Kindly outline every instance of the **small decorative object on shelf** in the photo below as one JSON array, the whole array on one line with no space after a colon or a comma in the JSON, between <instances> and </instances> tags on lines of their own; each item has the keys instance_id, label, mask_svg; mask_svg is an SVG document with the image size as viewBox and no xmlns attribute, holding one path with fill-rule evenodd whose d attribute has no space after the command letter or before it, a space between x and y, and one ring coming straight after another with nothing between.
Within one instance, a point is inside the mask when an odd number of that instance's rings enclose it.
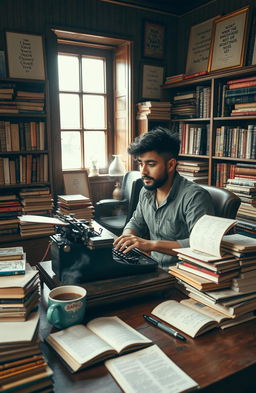
<instances>
[{"instance_id":1,"label":"small decorative object on shelf","mask_svg":"<svg viewBox=\"0 0 256 393\"><path fill-rule=\"evenodd\" d=\"M125 171L125 169L121 159L121 155L113 155L114 158L109 167L109 175L112 176L120 176L124 175Z\"/></svg>"},{"instance_id":2,"label":"small decorative object on shelf","mask_svg":"<svg viewBox=\"0 0 256 393\"><path fill-rule=\"evenodd\" d=\"M122 198L122 193L120 185L120 182L116 182L115 185L115 187L112 194L113 198L113 199L117 200L121 200Z\"/></svg>"}]
</instances>

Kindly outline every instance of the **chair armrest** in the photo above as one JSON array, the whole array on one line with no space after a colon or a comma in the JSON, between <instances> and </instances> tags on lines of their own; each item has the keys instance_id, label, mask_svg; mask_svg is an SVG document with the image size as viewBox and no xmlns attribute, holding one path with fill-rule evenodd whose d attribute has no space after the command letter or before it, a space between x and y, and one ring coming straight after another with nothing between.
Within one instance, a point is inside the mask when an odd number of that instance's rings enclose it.
<instances>
[{"instance_id":1,"label":"chair armrest","mask_svg":"<svg viewBox=\"0 0 256 393\"><path fill-rule=\"evenodd\" d=\"M114 209L124 206L127 206L127 200L119 200L109 199L105 199L100 201L95 204L95 218L100 217L107 216L111 216Z\"/></svg>"}]
</instances>

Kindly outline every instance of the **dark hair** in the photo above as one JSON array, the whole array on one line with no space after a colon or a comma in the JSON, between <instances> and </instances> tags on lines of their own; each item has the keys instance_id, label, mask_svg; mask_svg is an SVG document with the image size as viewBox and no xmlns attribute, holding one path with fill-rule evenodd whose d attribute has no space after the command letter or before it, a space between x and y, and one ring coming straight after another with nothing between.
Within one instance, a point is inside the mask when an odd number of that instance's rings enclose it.
<instances>
[{"instance_id":1,"label":"dark hair","mask_svg":"<svg viewBox=\"0 0 256 393\"><path fill-rule=\"evenodd\" d=\"M159 154L166 153L172 158L177 158L179 153L180 145L180 141L178 137L178 134L166 128L159 126L140 136L136 138L134 142L129 145L128 149L128 153L134 156L138 156L142 154L150 151L154 151Z\"/></svg>"}]
</instances>

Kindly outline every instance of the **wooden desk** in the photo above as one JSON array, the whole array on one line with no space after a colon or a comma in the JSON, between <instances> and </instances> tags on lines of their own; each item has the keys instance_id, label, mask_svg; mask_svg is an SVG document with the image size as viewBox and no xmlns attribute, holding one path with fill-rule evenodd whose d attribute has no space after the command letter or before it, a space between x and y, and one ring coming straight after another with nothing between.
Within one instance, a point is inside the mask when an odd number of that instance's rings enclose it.
<instances>
[{"instance_id":1,"label":"wooden desk","mask_svg":"<svg viewBox=\"0 0 256 393\"><path fill-rule=\"evenodd\" d=\"M101 307L89 309L87 313L87 320L101 315L117 315L130 325L152 340L180 367L200 385L200 393L254 393L256 389L255 373L256 369L256 324L255 320L225 330L215 329L195 339L188 337L185 343L148 324L143 318L142 314L150 314L151 310L164 299L160 293L154 293L145 298L124 300L121 305L102 305ZM103 365L95 366L75 374L70 374L53 350L46 343L42 344L43 351L50 365L54 371L55 393L85 393L115 393L122 391ZM43 295L41 310L40 329L43 339L49 334L51 328L45 317L46 304ZM182 295L176 289L171 289L168 294L169 298L181 299ZM42 292L47 296L47 289Z\"/></svg>"}]
</instances>

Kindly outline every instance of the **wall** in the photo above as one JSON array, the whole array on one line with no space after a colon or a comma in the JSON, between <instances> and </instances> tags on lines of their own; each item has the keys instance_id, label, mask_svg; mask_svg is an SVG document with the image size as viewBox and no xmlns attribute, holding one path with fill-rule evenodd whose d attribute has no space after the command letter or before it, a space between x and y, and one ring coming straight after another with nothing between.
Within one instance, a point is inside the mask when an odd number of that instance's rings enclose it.
<instances>
[{"instance_id":1,"label":"wall","mask_svg":"<svg viewBox=\"0 0 256 393\"><path fill-rule=\"evenodd\" d=\"M236 10L240 9L248 5L252 6L252 10L255 14L255 0L212 0L207 5L200 7L195 10L188 13L179 18L178 25L178 38L177 59L176 68L175 72L185 72L187 51L190 28L191 25L197 24L212 17L219 15L224 15Z\"/></svg>"},{"instance_id":2,"label":"wall","mask_svg":"<svg viewBox=\"0 0 256 393\"><path fill-rule=\"evenodd\" d=\"M177 22L177 18L173 16L157 13L147 12L143 10L111 4L105 3L98 0L0 0L0 24L2 31L6 30L45 34L51 27L56 26L69 29L81 29L82 32L111 35L120 38L126 38L134 41L134 96L135 102L140 96L140 81L141 61L147 59L142 59L143 25L144 20L149 20L166 25L166 31L167 53L176 53L176 41L172 39L175 35ZM168 74L173 73L175 68L174 57L168 56L164 61ZM0 49L3 49L5 44L4 34L0 34ZM152 60L157 65L158 61Z\"/></svg>"}]
</instances>

